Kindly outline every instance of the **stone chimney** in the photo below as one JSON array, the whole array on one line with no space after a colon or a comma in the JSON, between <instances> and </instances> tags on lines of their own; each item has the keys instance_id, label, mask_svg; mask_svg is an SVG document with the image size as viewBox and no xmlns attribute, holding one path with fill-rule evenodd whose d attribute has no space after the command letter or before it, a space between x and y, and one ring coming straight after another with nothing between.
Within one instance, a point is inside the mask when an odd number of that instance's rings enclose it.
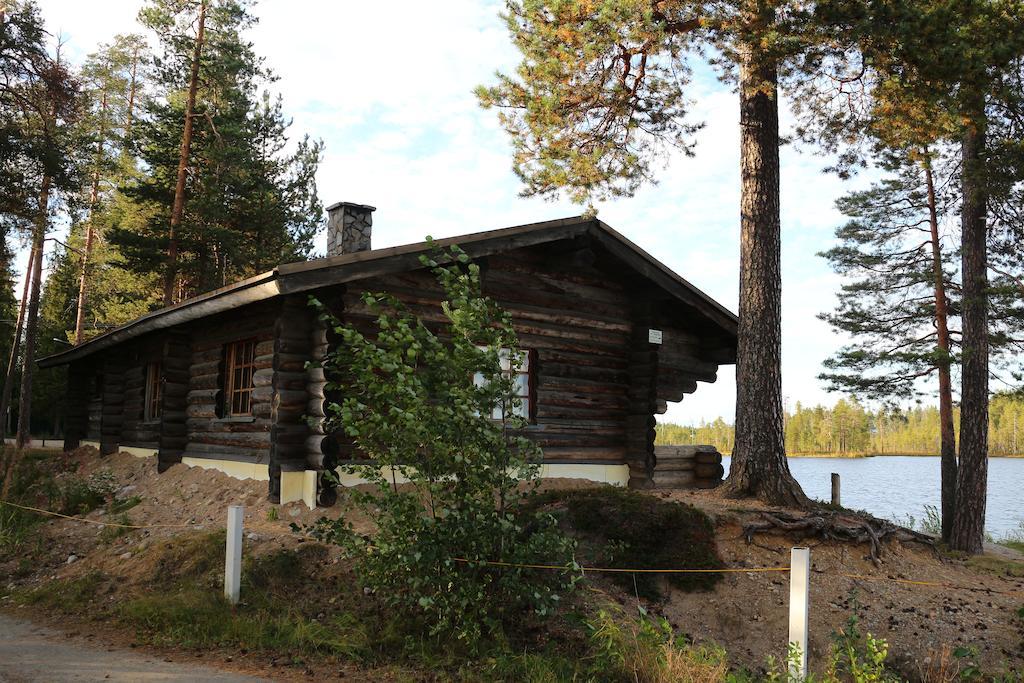
<instances>
[{"instance_id":1,"label":"stone chimney","mask_svg":"<svg viewBox=\"0 0 1024 683\"><path fill-rule=\"evenodd\" d=\"M371 249L372 215L375 207L347 202L340 202L327 207L328 219L327 256L335 256L369 250Z\"/></svg>"}]
</instances>

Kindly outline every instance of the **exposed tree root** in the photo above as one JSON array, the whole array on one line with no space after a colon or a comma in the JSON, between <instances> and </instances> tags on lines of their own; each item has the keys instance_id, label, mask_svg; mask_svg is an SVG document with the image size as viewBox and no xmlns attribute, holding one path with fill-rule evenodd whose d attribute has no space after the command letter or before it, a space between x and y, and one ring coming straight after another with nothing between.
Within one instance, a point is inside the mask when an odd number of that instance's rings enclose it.
<instances>
[{"instance_id":1,"label":"exposed tree root","mask_svg":"<svg viewBox=\"0 0 1024 683\"><path fill-rule=\"evenodd\" d=\"M934 539L927 535L896 525L889 521L830 510L818 510L802 516L784 512L760 513L762 520L746 523L743 528L743 535L747 543L753 544L754 534L766 532L780 532L798 539L815 538L824 541L832 541L869 544L869 558L876 566L880 566L885 540L894 539L904 543L911 542L921 543L934 549Z\"/></svg>"}]
</instances>

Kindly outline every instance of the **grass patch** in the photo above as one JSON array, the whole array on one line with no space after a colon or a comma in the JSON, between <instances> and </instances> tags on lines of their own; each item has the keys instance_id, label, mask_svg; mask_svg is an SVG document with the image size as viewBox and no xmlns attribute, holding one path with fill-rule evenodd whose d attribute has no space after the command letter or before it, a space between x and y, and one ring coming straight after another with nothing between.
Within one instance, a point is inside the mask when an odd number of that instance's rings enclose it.
<instances>
[{"instance_id":1,"label":"grass patch","mask_svg":"<svg viewBox=\"0 0 1024 683\"><path fill-rule=\"evenodd\" d=\"M218 580L218 573L223 572L226 535L226 531L220 530L215 532L201 532L183 533L166 542L157 543L139 559L145 564L143 571L149 583L167 587L187 581L212 585Z\"/></svg>"},{"instance_id":2,"label":"grass patch","mask_svg":"<svg viewBox=\"0 0 1024 683\"><path fill-rule=\"evenodd\" d=\"M36 535L34 531L37 526L46 520L43 515L0 504L0 560L20 552Z\"/></svg>"},{"instance_id":3,"label":"grass patch","mask_svg":"<svg viewBox=\"0 0 1024 683\"><path fill-rule=\"evenodd\" d=\"M1021 553L1024 553L1024 539L1018 539L1014 540L1006 539L999 542L1001 546L1002 545L1006 547L1014 550Z\"/></svg>"},{"instance_id":4,"label":"grass patch","mask_svg":"<svg viewBox=\"0 0 1024 683\"><path fill-rule=\"evenodd\" d=\"M133 530L124 526L106 526L101 529L98 537L101 543L108 544L132 532ZM132 520L125 512L115 515L111 515L110 524L125 525L129 525L133 524Z\"/></svg>"},{"instance_id":5,"label":"grass patch","mask_svg":"<svg viewBox=\"0 0 1024 683\"><path fill-rule=\"evenodd\" d=\"M129 625L135 628L140 640L158 645L171 645L189 648L232 647L241 649L335 655L351 659L362 659L370 640L358 620L346 614L333 616L322 622L304 616L281 605L274 605L275 609L242 605L234 609L222 596L208 590L184 589L178 592L151 595L134 599L120 606L119 616Z\"/></svg>"},{"instance_id":6,"label":"grass patch","mask_svg":"<svg viewBox=\"0 0 1024 683\"><path fill-rule=\"evenodd\" d=\"M104 613L106 608L99 599L102 594L107 594L110 583L109 577L98 571L93 571L79 577L52 581L40 587L23 593L18 597L18 601L24 604L42 607L62 613L86 616L93 616Z\"/></svg>"},{"instance_id":7,"label":"grass patch","mask_svg":"<svg viewBox=\"0 0 1024 683\"><path fill-rule=\"evenodd\" d=\"M122 513L127 511L141 503L141 497L137 496L132 496L122 499L116 499L109 505L108 509L109 513L114 514Z\"/></svg>"},{"instance_id":8,"label":"grass patch","mask_svg":"<svg viewBox=\"0 0 1024 683\"><path fill-rule=\"evenodd\" d=\"M198 649L222 647L307 655L327 655L359 660L368 657L371 642L365 620L346 610L327 609L327 599L322 593L332 585L319 583L313 568L326 557L327 549L317 544L304 544L295 551L284 550L246 560L242 578L242 603L233 607L222 596L225 534L219 532L187 534L156 546L140 558L151 583L160 586L148 588L146 594L124 601L115 613L118 619L135 630L139 641L162 646L170 645ZM315 599L301 599L309 591L319 591Z\"/></svg>"},{"instance_id":9,"label":"grass patch","mask_svg":"<svg viewBox=\"0 0 1024 683\"><path fill-rule=\"evenodd\" d=\"M1024 578L1024 563L990 555L978 555L967 558L967 565L979 570L1011 578Z\"/></svg>"},{"instance_id":10,"label":"grass patch","mask_svg":"<svg viewBox=\"0 0 1024 683\"><path fill-rule=\"evenodd\" d=\"M586 564L616 568L659 569L681 568L704 569L724 568L724 564L718 556L713 525L707 515L695 507L617 487L602 487L593 489L555 490L540 494L531 501L531 505L546 508L562 518L570 533L580 541L580 553ZM659 586L662 580L683 591L710 590L723 577L719 573L683 574L631 574L615 573L610 578L628 590L650 599L660 599L662 595Z\"/></svg>"}]
</instances>

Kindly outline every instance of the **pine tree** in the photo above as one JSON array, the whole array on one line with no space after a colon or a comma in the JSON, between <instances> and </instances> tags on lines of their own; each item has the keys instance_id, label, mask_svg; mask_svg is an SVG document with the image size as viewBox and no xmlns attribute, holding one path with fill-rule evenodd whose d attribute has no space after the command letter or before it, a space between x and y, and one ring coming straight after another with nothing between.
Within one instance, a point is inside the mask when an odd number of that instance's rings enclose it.
<instances>
[{"instance_id":1,"label":"pine tree","mask_svg":"<svg viewBox=\"0 0 1024 683\"><path fill-rule=\"evenodd\" d=\"M915 398L923 394L923 379L937 374L941 418L942 512L944 536L948 538L954 507L956 461L951 374L954 329L950 331L950 309L957 310L947 291L959 289L949 259L956 243L941 231L956 195L947 188L956 170L955 164L928 149L912 155L898 151L886 153L882 164L890 175L865 191L851 193L838 202L839 209L853 220L836 231L839 245L822 254L836 272L845 277L834 312L820 316L834 328L850 336L854 341L824 363L829 371L818 376L828 383L828 389L886 401Z\"/></svg>"},{"instance_id":2,"label":"pine tree","mask_svg":"<svg viewBox=\"0 0 1024 683\"><path fill-rule=\"evenodd\" d=\"M88 163L88 184L84 189L85 217L80 226L85 234L82 240L73 342L80 345L85 338L85 326L93 274L102 263L97 263L96 252L103 239L103 226L107 205L111 203L112 188L123 185L135 170L134 160L129 156L127 145L134 114L135 100L139 90L138 65L146 53L144 40L138 35L118 35L110 45L105 45L87 58L82 68L82 79L85 85L86 114L80 123L82 135L94 151Z\"/></svg>"},{"instance_id":3,"label":"pine tree","mask_svg":"<svg viewBox=\"0 0 1024 683\"><path fill-rule=\"evenodd\" d=\"M272 98L265 90L274 77L240 34L255 21L247 12L247 3L219 0L207 4L195 100L190 106L191 68L196 40L180 27L182 20L170 12L181 3L153 0L143 18L159 30L164 49L153 68L153 96L146 101L144 118L134 124L133 139L146 172L121 189L141 220L111 229L110 240L123 256L125 266L138 274L165 272L163 294L166 302L168 278L173 270L173 298L177 299L213 289L287 261L305 259L312 249L312 238L321 225L322 210L316 195L315 173L322 154L322 143L305 138L291 145L280 98ZM184 192L189 201L179 206L182 195L178 192L185 121L192 122ZM176 216L180 207L180 220L175 220L173 241L169 243L166 216Z\"/></svg>"},{"instance_id":4,"label":"pine tree","mask_svg":"<svg viewBox=\"0 0 1024 683\"><path fill-rule=\"evenodd\" d=\"M11 4L0 28L0 71L4 76L0 96L0 130L5 131L0 145L7 153L3 156L1 176L12 183L1 190L4 220L30 231L32 244L27 277L27 302L23 316L24 340L15 459L4 464L4 494L9 486L18 455L30 439L32 389L38 340L38 316L44 241L49 224L52 203L66 198L77 184L77 151L72 125L78 113L78 85L61 57L59 44L52 54L48 47L49 37L45 31L37 8L32 2ZM0 413L5 419L13 384L13 366L12 361L0 404ZM20 339L16 337L12 346L19 347Z\"/></svg>"},{"instance_id":5,"label":"pine tree","mask_svg":"<svg viewBox=\"0 0 1024 683\"><path fill-rule=\"evenodd\" d=\"M808 501L789 471L784 444L780 362L781 324L778 89L780 73L791 78L795 55L804 55L803 66L816 69L817 42L840 43L805 4L768 0L743 0L714 4L630 0L548 3L535 0L509 2L507 26L523 58L515 77L498 74L498 86L477 90L483 107L500 107L500 120L513 139L515 172L524 180L526 194L550 195L565 189L577 201L632 194L643 182L652 180L651 166L670 148L692 153L697 125L685 122L689 56L713 50L726 78L739 83L742 179L740 307L737 361L737 426L735 450L726 487L735 495L756 495L776 503L803 505Z\"/></svg>"}]
</instances>

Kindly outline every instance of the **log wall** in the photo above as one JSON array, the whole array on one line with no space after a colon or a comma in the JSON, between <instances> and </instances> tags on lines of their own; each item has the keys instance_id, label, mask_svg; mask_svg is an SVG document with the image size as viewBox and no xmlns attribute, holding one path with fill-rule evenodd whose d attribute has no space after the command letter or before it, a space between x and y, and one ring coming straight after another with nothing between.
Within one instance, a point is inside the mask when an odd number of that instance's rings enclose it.
<instances>
[{"instance_id":1,"label":"log wall","mask_svg":"<svg viewBox=\"0 0 1024 683\"><path fill-rule=\"evenodd\" d=\"M711 445L684 445L682 446L656 446L657 465L653 473L653 487L658 488L708 489L718 486L722 481L724 470L722 463L722 455Z\"/></svg>"},{"instance_id":2,"label":"log wall","mask_svg":"<svg viewBox=\"0 0 1024 683\"><path fill-rule=\"evenodd\" d=\"M64 450L69 451L78 448L82 440L89 436L89 412L94 371L89 361L80 361L70 365L68 373L67 410L65 426L65 433Z\"/></svg>"},{"instance_id":3,"label":"log wall","mask_svg":"<svg viewBox=\"0 0 1024 683\"><path fill-rule=\"evenodd\" d=\"M313 313L304 296L294 296L282 299L274 327L274 342L270 391L271 413L270 487L269 496L272 502L280 501L280 472L285 471L301 471L306 468L307 442L310 432L305 418L309 402L306 363L312 358L314 339ZM267 387L257 387L262 397Z\"/></svg>"},{"instance_id":4,"label":"log wall","mask_svg":"<svg viewBox=\"0 0 1024 683\"><path fill-rule=\"evenodd\" d=\"M280 301L273 300L264 304L250 306L206 319L191 330L191 363L188 370L189 384L185 404L187 439L185 451L189 456L269 464L272 403L272 384L275 347L274 332ZM224 417L218 415L218 403L221 399L225 344L246 339L256 339L252 416Z\"/></svg>"},{"instance_id":5,"label":"log wall","mask_svg":"<svg viewBox=\"0 0 1024 683\"><path fill-rule=\"evenodd\" d=\"M100 455L105 455L117 452L120 443L123 420L124 388L124 374L125 370L122 358L115 356L108 356L103 362L101 377L102 381L100 419Z\"/></svg>"},{"instance_id":6,"label":"log wall","mask_svg":"<svg viewBox=\"0 0 1024 683\"><path fill-rule=\"evenodd\" d=\"M177 330L167 336L161 348L162 391L158 459L158 471L163 472L172 465L181 461L188 440L186 419L187 397L190 384L189 375L192 354L190 337L184 330Z\"/></svg>"},{"instance_id":7,"label":"log wall","mask_svg":"<svg viewBox=\"0 0 1024 683\"><path fill-rule=\"evenodd\" d=\"M546 463L629 464L632 486L652 486L657 472L658 455L654 447L655 415L696 389L698 381L715 381L718 364L732 360L731 340L719 341L697 326L695 314L589 238L581 237L537 247L521 248L479 259L485 292L511 315L522 348L531 351L532 419L525 433L543 449ZM268 464L270 472L270 498L278 497L281 471L309 469L329 471L341 461L360 457L349 440L324 428L325 401L339 399L327 395L323 371L315 365L337 340L317 320L304 294L274 298L158 333L106 355L102 362L72 365L70 393L84 398L71 402L84 408L69 414L69 443L86 435L100 437L104 453L120 444L158 447L161 472L183 456ZM347 285L326 285L316 293L341 319L372 335L375 319L360 299L364 291L387 291L401 300L430 326L443 333L442 292L433 275L425 269L369 277ZM247 339L256 340L251 417L222 415L225 345ZM160 361L163 373L162 414L160 422L143 421L147 363ZM650 342L650 329L662 330L662 344ZM97 394L88 386L98 378L101 385Z\"/></svg>"}]
</instances>

